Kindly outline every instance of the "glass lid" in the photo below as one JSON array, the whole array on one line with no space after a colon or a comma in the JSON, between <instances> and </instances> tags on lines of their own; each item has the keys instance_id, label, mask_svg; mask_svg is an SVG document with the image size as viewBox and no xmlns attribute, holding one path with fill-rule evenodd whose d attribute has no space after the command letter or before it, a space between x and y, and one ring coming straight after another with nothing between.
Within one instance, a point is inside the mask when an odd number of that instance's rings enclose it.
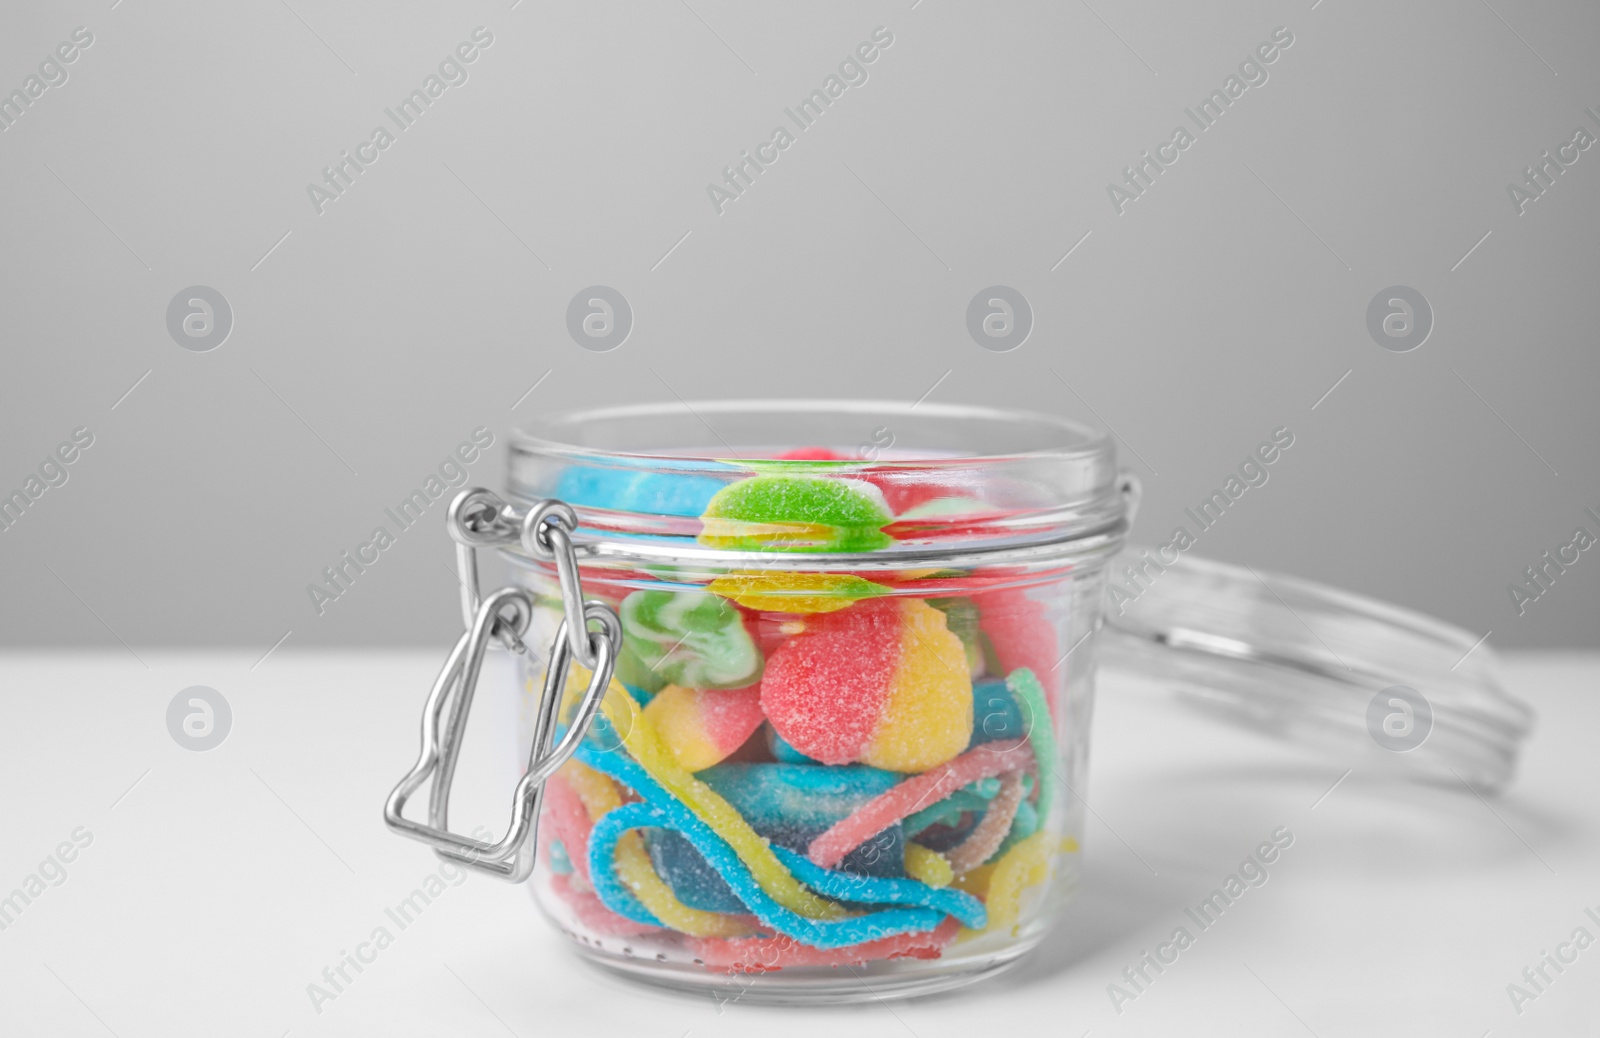
<instances>
[{"instance_id":1,"label":"glass lid","mask_svg":"<svg viewBox=\"0 0 1600 1038\"><path fill-rule=\"evenodd\" d=\"M1274 736L1319 747L1354 768L1374 767L1420 780L1487 791L1499 790L1513 777L1519 747L1532 726L1532 709L1509 695L1498 681L1493 655L1475 634L1417 613L1304 580L1185 556L1169 564L1152 548L1129 546L1112 562L1105 618L1103 666L1173 690L1188 705Z\"/></svg>"}]
</instances>

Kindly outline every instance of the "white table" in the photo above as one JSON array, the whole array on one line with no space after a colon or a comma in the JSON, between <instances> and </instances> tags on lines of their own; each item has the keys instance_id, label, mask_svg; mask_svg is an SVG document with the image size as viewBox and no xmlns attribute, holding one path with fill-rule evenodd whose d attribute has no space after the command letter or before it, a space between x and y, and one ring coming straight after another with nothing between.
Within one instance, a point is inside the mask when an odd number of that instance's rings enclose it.
<instances>
[{"instance_id":1,"label":"white table","mask_svg":"<svg viewBox=\"0 0 1600 1038\"><path fill-rule=\"evenodd\" d=\"M439 897L334 1000L315 1012L306 988L377 925L436 865L426 849L389 835L380 821L381 800L412 759L418 710L437 663L437 653L301 654L280 651L259 665L242 655L16 654L0 660L6 727L0 774L7 792L0 894L18 885L76 831L73 862L0 932L0 1033L12 1035L220 1036L347 1035L631 1035L672 1038L746 1034L1081 1035L1600 1035L1600 944L1586 951L1517 1015L1506 988L1581 924L1600 941L1600 897L1599 656L1528 655L1507 661L1508 684L1541 715L1517 782L1503 799L1378 783L1356 772L1313 807L1343 770L1339 764L1195 717L1149 696L1106 690L1096 713L1084 891L1052 939L1018 970L976 989L932 999L814 1011L778 1010L665 995L629 986L580 963L520 890L476 876ZM1248 892L1135 1001L1116 1012L1106 990L1146 947L1153 949L1250 849L1282 825L1296 834L1264 885ZM498 824L508 796L489 711L468 744L458 821ZM234 712L227 741L204 754L180 748L165 727L168 701L191 684L220 689Z\"/></svg>"}]
</instances>

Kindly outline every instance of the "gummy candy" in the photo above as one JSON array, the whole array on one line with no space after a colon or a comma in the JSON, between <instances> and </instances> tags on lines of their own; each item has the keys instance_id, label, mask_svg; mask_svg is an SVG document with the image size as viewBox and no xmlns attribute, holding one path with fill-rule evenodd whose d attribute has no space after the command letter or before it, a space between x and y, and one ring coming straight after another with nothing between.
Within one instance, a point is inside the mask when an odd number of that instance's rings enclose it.
<instances>
[{"instance_id":1,"label":"gummy candy","mask_svg":"<svg viewBox=\"0 0 1600 1038\"><path fill-rule=\"evenodd\" d=\"M958 934L959 924L954 918L947 919L932 931L887 937L840 949L818 949L807 946L787 937L690 940L688 944L695 957L710 969L728 973L762 973L798 966L854 966L882 959L909 958L936 959Z\"/></svg>"},{"instance_id":2,"label":"gummy candy","mask_svg":"<svg viewBox=\"0 0 1600 1038\"><path fill-rule=\"evenodd\" d=\"M726 597L747 609L805 614L831 612L846 608L858 600L889 593L889 588L852 574L822 573L795 573L768 571L735 571L718 577L707 585L707 590Z\"/></svg>"},{"instance_id":3,"label":"gummy candy","mask_svg":"<svg viewBox=\"0 0 1600 1038\"><path fill-rule=\"evenodd\" d=\"M564 470L551 495L574 506L661 515L691 517L700 515L717 492L728 484L717 478L676 473L620 470L596 465L575 466Z\"/></svg>"},{"instance_id":4,"label":"gummy candy","mask_svg":"<svg viewBox=\"0 0 1600 1038\"><path fill-rule=\"evenodd\" d=\"M972 731L972 694L965 654L959 639L946 628L943 614L918 598L865 600L847 610L811 617L802 632L772 653L761 686L761 704L777 733L799 752L828 765L860 762L895 771L920 773L951 759L967 747Z\"/></svg>"},{"instance_id":5,"label":"gummy candy","mask_svg":"<svg viewBox=\"0 0 1600 1038\"><path fill-rule=\"evenodd\" d=\"M643 712L660 735L664 747L681 767L693 773L721 762L740 747L760 726L764 718L760 705L760 692L756 686L733 689L688 689L670 685L654 696Z\"/></svg>"},{"instance_id":6,"label":"gummy candy","mask_svg":"<svg viewBox=\"0 0 1600 1038\"><path fill-rule=\"evenodd\" d=\"M869 552L886 546L893 540L880 529L894 519L880 491L872 484L850 478L795 474L763 474L726 485L713 496L702 513L701 545L718 549L805 552Z\"/></svg>"},{"instance_id":7,"label":"gummy candy","mask_svg":"<svg viewBox=\"0 0 1600 1038\"><path fill-rule=\"evenodd\" d=\"M937 889L948 886L953 880L955 872L949 859L938 852L916 843L907 843L905 851L905 866L907 875Z\"/></svg>"},{"instance_id":8,"label":"gummy candy","mask_svg":"<svg viewBox=\"0 0 1600 1038\"><path fill-rule=\"evenodd\" d=\"M1033 761L1025 742L985 743L938 767L907 779L873 800L814 840L807 850L807 858L824 867L832 867L854 848L923 805L940 800L975 780L1021 769Z\"/></svg>"},{"instance_id":9,"label":"gummy candy","mask_svg":"<svg viewBox=\"0 0 1600 1038\"><path fill-rule=\"evenodd\" d=\"M953 873L959 875L984 864L999 847L1010 831L1023 795L1023 787L1020 774L1013 772L1004 776L1000 792L989 803L981 820L964 842L948 851L945 856Z\"/></svg>"},{"instance_id":10,"label":"gummy candy","mask_svg":"<svg viewBox=\"0 0 1600 1038\"><path fill-rule=\"evenodd\" d=\"M702 689L740 688L754 684L762 671L762 656L746 629L740 612L724 598L704 592L634 591L623 600L620 611L625 636L615 673L623 684L654 692L669 684Z\"/></svg>"}]
</instances>

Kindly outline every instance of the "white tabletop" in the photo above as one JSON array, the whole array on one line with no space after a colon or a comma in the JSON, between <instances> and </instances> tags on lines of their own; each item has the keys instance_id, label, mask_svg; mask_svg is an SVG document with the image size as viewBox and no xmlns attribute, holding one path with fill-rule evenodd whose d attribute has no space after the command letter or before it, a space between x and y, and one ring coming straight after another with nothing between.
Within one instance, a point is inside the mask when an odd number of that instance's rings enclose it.
<instances>
[{"instance_id":1,"label":"white tabletop","mask_svg":"<svg viewBox=\"0 0 1600 1038\"><path fill-rule=\"evenodd\" d=\"M7 726L0 773L8 797L0 859L0 896L37 874L43 887L0 932L0 1033L50 1036L567 1035L911 1034L914 1038L990 1034L1085 1035L1600 1035L1600 921L1600 845L1598 656L1527 655L1506 662L1508 685L1540 713L1518 780L1503 798L1383 783L1357 770L1328 794L1343 765L1181 712L1145 695L1106 690L1096 711L1084 890L1050 940L1015 972L955 995L833 1010L783 1010L652 993L583 966L520 890L476 876L444 893L332 1001L315 1008L307 990L436 867L430 853L385 831L379 807L415 751L417 714L437 662L435 653L278 654L260 662L236 655L13 655L0 660ZM1184 915L1279 826L1295 833L1264 885L1250 890L1132 1002L1115 1009L1107 986L1188 918ZM456 821L500 824L507 772L491 700L469 742ZM220 690L233 711L227 740L207 753L181 748L166 730L168 701L193 684ZM1582 925L1598 943L1536 990L1521 975ZM1511 983L1537 996L1513 1006Z\"/></svg>"}]
</instances>

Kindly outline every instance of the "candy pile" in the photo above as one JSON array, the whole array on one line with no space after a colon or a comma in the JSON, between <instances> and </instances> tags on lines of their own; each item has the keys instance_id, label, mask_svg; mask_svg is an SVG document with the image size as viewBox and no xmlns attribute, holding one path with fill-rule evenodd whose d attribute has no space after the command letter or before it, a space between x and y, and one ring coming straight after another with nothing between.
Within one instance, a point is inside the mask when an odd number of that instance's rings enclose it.
<instances>
[{"instance_id":1,"label":"candy pile","mask_svg":"<svg viewBox=\"0 0 1600 1038\"><path fill-rule=\"evenodd\" d=\"M591 594L612 596L624 624L624 645L600 718L575 757L548 782L542 821L542 875L576 927L599 937L654 935L717 972L759 972L796 966L847 965L899 957L938 958L955 941L1017 927L1030 890L1048 881L1056 854L1076 848L1055 805L1058 705L1056 631L1043 606L1021 589L994 586L959 570L941 574L939 597L919 597L912 589L929 571L902 572L899 578L784 569L728 571L700 589L671 589L652 573L588 581ZM828 452L808 449L730 483L697 476L689 487L637 476L619 484L589 474L564 478L560 490L581 508L700 508L702 546L731 551L870 552L893 545L897 519L971 510L971 498L881 487L868 479L819 473ZM575 666L567 693L574 700L589 678Z\"/></svg>"}]
</instances>

